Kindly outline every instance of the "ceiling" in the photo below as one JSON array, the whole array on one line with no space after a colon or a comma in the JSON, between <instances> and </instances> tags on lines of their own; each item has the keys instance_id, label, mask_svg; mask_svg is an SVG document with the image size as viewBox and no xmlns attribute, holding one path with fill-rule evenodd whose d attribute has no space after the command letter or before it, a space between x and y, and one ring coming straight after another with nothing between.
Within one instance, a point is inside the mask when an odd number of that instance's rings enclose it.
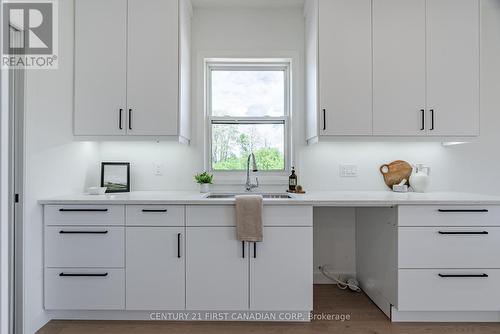
<instances>
[{"instance_id":1,"label":"ceiling","mask_svg":"<svg viewBox=\"0 0 500 334\"><path fill-rule=\"evenodd\" d=\"M304 4L304 0L192 0L193 7L236 7L259 8L267 8L290 7L302 7Z\"/></svg>"}]
</instances>

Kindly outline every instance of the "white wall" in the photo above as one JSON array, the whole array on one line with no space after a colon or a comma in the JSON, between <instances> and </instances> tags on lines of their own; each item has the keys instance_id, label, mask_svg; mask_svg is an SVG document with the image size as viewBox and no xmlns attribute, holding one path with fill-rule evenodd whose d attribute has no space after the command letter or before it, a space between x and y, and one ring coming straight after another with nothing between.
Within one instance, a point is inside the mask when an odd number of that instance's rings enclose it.
<instances>
[{"instance_id":1,"label":"white wall","mask_svg":"<svg viewBox=\"0 0 500 334\"><path fill-rule=\"evenodd\" d=\"M27 127L26 224L25 240L26 292L26 331L31 333L47 320L42 310L42 230L41 209L35 200L64 193L81 192L87 184L98 184L99 161L114 160L130 161L132 165L132 190L163 190L196 189L192 175L203 168L203 143L202 102L200 96L201 56L226 56L232 54L255 56L291 56L296 66L296 83L294 99L294 139L299 172L299 182L309 189L343 190L348 189L386 189L377 168L383 163L398 159L406 159L411 162L429 164L432 168L432 190L452 190L494 193L500 194L500 180L496 175L500 168L500 156L498 152L500 116L500 32L500 0L483 0L483 28L481 120L482 136L478 143L444 148L438 143L323 143L308 147L304 146L303 81L304 30L302 11L298 9L195 9L192 30L193 76L193 135L191 147L169 142L120 142L86 143L72 142L72 40L73 34L72 1L60 1L60 69L56 71L31 71L28 75ZM330 263L338 270L347 272L354 271L354 209L321 209L315 211L315 264ZM343 179L339 177L338 163L358 163L360 174L358 178ZM162 164L163 176L152 175L155 163Z\"/></svg>"},{"instance_id":2,"label":"white wall","mask_svg":"<svg viewBox=\"0 0 500 334\"><path fill-rule=\"evenodd\" d=\"M8 102L8 76L6 70L0 70L0 334L7 334L9 329L8 313L9 296L8 292L9 266L8 250L9 246L8 241L8 218L8 171L9 167L8 158L9 141L8 134L9 119ZM3 45L3 29L0 27L0 45ZM0 17L3 17L3 8L0 8Z\"/></svg>"},{"instance_id":3,"label":"white wall","mask_svg":"<svg viewBox=\"0 0 500 334\"><path fill-rule=\"evenodd\" d=\"M59 1L59 70L27 70L25 133L25 162L26 168L25 183L24 276L24 321L25 333L33 333L48 320L42 309L43 235L42 207L36 203L40 199L70 193L82 192L87 183L93 183L97 175L91 167L97 165L98 153L98 143L73 142L72 125L73 41L73 1Z\"/></svg>"}]
</instances>

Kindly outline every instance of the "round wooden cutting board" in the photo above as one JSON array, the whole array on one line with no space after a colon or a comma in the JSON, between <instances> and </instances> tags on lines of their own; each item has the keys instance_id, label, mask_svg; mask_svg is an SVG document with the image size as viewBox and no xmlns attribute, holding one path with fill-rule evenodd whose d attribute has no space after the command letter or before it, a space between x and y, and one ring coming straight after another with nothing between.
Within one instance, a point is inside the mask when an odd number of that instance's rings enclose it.
<instances>
[{"instance_id":1,"label":"round wooden cutting board","mask_svg":"<svg viewBox=\"0 0 500 334\"><path fill-rule=\"evenodd\" d=\"M392 191L393 185L399 184L402 180L406 179L408 185L408 181L412 172L412 166L408 162L401 160L397 160L387 164L383 165L379 168L384 178L386 184Z\"/></svg>"}]
</instances>

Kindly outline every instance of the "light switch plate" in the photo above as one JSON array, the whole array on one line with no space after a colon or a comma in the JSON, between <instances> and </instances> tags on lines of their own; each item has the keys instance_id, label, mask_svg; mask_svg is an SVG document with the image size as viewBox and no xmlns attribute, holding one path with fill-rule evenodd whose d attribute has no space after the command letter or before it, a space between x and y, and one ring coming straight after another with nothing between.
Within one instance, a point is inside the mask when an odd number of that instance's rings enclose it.
<instances>
[{"instance_id":1,"label":"light switch plate","mask_svg":"<svg viewBox=\"0 0 500 334\"><path fill-rule=\"evenodd\" d=\"M343 164L339 166L340 177L357 177L358 175L358 166L353 164Z\"/></svg>"}]
</instances>

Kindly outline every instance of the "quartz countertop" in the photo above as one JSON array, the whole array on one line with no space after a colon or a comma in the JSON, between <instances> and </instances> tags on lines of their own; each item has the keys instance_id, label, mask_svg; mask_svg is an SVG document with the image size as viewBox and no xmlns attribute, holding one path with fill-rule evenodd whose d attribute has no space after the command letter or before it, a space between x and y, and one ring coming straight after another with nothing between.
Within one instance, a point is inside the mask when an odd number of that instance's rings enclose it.
<instances>
[{"instance_id":1,"label":"quartz countertop","mask_svg":"<svg viewBox=\"0 0 500 334\"><path fill-rule=\"evenodd\" d=\"M291 194L292 198L280 199L264 199L264 205L303 205L349 207L368 207L402 205L500 205L500 196L495 196L471 193L449 192L407 193L397 193L389 191L309 191L305 194ZM234 198L225 198L207 199L208 195L193 191L135 191L128 193L97 195L79 194L62 196L40 200L39 204L48 205L52 204L63 205L70 205L87 204L91 205L130 204L145 205L150 204L169 205L204 205L211 204L215 205L234 204Z\"/></svg>"}]
</instances>

